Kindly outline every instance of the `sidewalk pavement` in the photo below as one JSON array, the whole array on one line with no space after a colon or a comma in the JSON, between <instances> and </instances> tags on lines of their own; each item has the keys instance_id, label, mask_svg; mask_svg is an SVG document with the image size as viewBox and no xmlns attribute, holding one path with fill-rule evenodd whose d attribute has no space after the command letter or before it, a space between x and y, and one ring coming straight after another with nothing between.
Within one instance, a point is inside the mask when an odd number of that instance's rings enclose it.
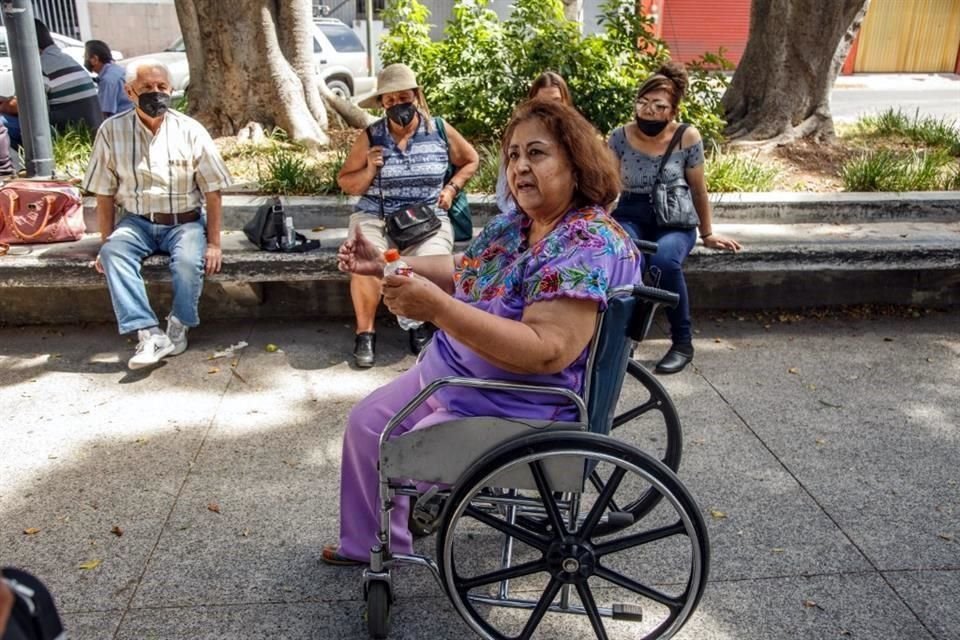
<instances>
[{"instance_id":1,"label":"sidewalk pavement","mask_svg":"<svg viewBox=\"0 0 960 640\"><path fill-rule=\"evenodd\" d=\"M0 401L6 413L0 481L0 563L24 566L49 582L74 639L259 638L365 639L359 570L320 565L319 549L337 536L340 441L346 415L353 403L412 364L399 330L382 327L376 369L356 371L345 364L353 333L343 322L251 322L207 324L191 334L191 349L154 370L128 372L123 365L133 348L108 325L0 328ZM960 442L960 310L861 318L699 314L695 367L664 380L683 419L685 443L680 473L707 519L712 543L710 584L695 616L678 637L686 640L863 639L957 640L960 636L960 489L956 472ZM393 638L461 640L472 636L428 574L411 568L398 574ZM661 356L667 345L660 332L637 353L647 363ZM208 359L211 353L243 340L250 344L234 358ZM431 539L419 549L433 553Z\"/></svg>"}]
</instances>

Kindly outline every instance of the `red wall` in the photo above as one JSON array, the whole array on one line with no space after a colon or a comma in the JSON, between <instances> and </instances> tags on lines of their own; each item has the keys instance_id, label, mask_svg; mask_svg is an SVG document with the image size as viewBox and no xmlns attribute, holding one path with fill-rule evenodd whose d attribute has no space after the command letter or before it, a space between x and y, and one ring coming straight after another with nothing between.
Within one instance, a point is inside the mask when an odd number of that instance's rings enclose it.
<instances>
[{"instance_id":1,"label":"red wall","mask_svg":"<svg viewBox=\"0 0 960 640\"><path fill-rule=\"evenodd\" d=\"M734 65L738 63L746 46L749 30L751 0L644 0L643 6L649 12L655 8L658 15L658 34L668 43L673 58L687 63L705 52L716 52L722 47L726 49L725 55Z\"/></svg>"}]
</instances>

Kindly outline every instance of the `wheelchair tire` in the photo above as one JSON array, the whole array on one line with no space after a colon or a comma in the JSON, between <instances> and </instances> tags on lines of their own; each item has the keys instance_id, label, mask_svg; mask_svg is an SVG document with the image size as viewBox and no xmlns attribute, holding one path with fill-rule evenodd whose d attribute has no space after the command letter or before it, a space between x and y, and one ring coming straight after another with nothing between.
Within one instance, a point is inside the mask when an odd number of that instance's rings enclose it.
<instances>
[{"instance_id":1,"label":"wheelchair tire","mask_svg":"<svg viewBox=\"0 0 960 640\"><path fill-rule=\"evenodd\" d=\"M548 614L555 614L545 637L612 638L602 620L610 618L619 636L639 640L670 637L684 625L698 605L706 585L709 566L709 544L706 526L696 503L673 472L662 463L633 446L607 436L578 432L537 434L509 442L481 458L457 482L446 505L438 535L437 558L445 590L460 615L481 636L493 640L530 639ZM648 511L659 523L631 533L599 533L598 526L629 474L647 483L657 492L658 509ZM523 491L527 505L537 496L543 506L540 517L510 521L481 506L491 495L482 493L491 481L523 468L527 467L538 488ZM594 488L588 483L579 498L562 504L564 494L550 485L546 465L551 457L565 457L554 461L551 474L568 464L570 457L582 458L588 469L602 467L611 483L587 495ZM643 553L669 567L655 578L647 575ZM644 566L642 579L625 576L620 566L631 562ZM582 604L566 611L559 608L573 589ZM522 600L508 594L511 589L522 594L539 593L539 581L546 580L542 595ZM637 602L615 602L599 608L595 599L624 596ZM590 626L570 624L570 612L586 615ZM578 509L593 500L584 519ZM525 623L508 618L529 614ZM677 552L673 558L665 557L664 550Z\"/></svg>"},{"instance_id":2,"label":"wheelchair tire","mask_svg":"<svg viewBox=\"0 0 960 640\"><path fill-rule=\"evenodd\" d=\"M390 590L389 585L383 581L375 580L367 584L366 605L367 625L370 638L377 640L383 640L387 638L391 627L391 613Z\"/></svg>"}]
</instances>

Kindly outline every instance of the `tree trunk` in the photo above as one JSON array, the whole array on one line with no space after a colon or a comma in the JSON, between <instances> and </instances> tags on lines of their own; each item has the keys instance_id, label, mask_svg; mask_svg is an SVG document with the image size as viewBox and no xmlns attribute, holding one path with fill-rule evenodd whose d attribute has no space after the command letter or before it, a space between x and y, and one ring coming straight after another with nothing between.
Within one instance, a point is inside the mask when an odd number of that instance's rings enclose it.
<instances>
[{"instance_id":1,"label":"tree trunk","mask_svg":"<svg viewBox=\"0 0 960 640\"><path fill-rule=\"evenodd\" d=\"M870 0L832 0L828 3L818 0L753 0L748 44L731 83L722 100L727 126L725 133L731 141L763 141L768 144L784 144L802 137L810 137L817 141L831 141L835 134L829 103L831 89L864 17Z\"/></svg>"},{"instance_id":2,"label":"tree trunk","mask_svg":"<svg viewBox=\"0 0 960 640\"><path fill-rule=\"evenodd\" d=\"M191 114L203 123L214 136L234 135L256 123L266 127L275 125L285 130L291 140L309 147L325 146L329 140L326 134L330 111L340 114L350 126L363 127L372 119L366 112L343 100L337 100L317 77L313 54L313 20L311 0L231 0L228 8L222 0L174 0L187 53L191 79L188 94Z\"/></svg>"},{"instance_id":3,"label":"tree trunk","mask_svg":"<svg viewBox=\"0 0 960 640\"><path fill-rule=\"evenodd\" d=\"M567 19L573 22L582 23L583 15L583 0L562 0L564 7L564 14Z\"/></svg>"}]
</instances>

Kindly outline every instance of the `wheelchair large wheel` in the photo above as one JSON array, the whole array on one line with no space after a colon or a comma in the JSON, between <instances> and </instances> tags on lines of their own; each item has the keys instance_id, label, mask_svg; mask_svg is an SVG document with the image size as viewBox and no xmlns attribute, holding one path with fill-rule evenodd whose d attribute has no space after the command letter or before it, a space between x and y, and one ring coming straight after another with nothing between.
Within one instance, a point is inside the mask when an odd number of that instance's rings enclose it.
<instances>
[{"instance_id":1,"label":"wheelchair large wheel","mask_svg":"<svg viewBox=\"0 0 960 640\"><path fill-rule=\"evenodd\" d=\"M683 445L681 424L676 407L666 390L653 374L631 358L627 365L627 373L629 377L622 387L620 404L634 405L614 417L612 428L617 430L616 437L645 451L675 472L679 469ZM633 521L639 520L655 506L660 497L658 492L649 490L620 506L620 512L633 515ZM605 521L599 524L601 532L610 532L616 529L615 522ZM596 473L589 478L598 490L602 489L602 479ZM628 382L631 377L636 383Z\"/></svg>"},{"instance_id":2,"label":"wheelchair large wheel","mask_svg":"<svg viewBox=\"0 0 960 640\"><path fill-rule=\"evenodd\" d=\"M646 639L668 638L678 631L694 611L706 586L709 558L707 531L697 505L672 471L642 451L613 438L586 433L544 433L507 443L476 463L456 485L447 503L439 533L437 556L444 585L455 608L477 633L491 640L546 638ZM598 527L602 520L617 519L622 496L633 497L642 492L655 491L658 501L640 520L607 534ZM488 487L505 488L509 479L526 478L515 492L489 491ZM594 471L605 479L599 491L587 478ZM582 486L582 492L571 492L571 485Z\"/></svg>"}]
</instances>

